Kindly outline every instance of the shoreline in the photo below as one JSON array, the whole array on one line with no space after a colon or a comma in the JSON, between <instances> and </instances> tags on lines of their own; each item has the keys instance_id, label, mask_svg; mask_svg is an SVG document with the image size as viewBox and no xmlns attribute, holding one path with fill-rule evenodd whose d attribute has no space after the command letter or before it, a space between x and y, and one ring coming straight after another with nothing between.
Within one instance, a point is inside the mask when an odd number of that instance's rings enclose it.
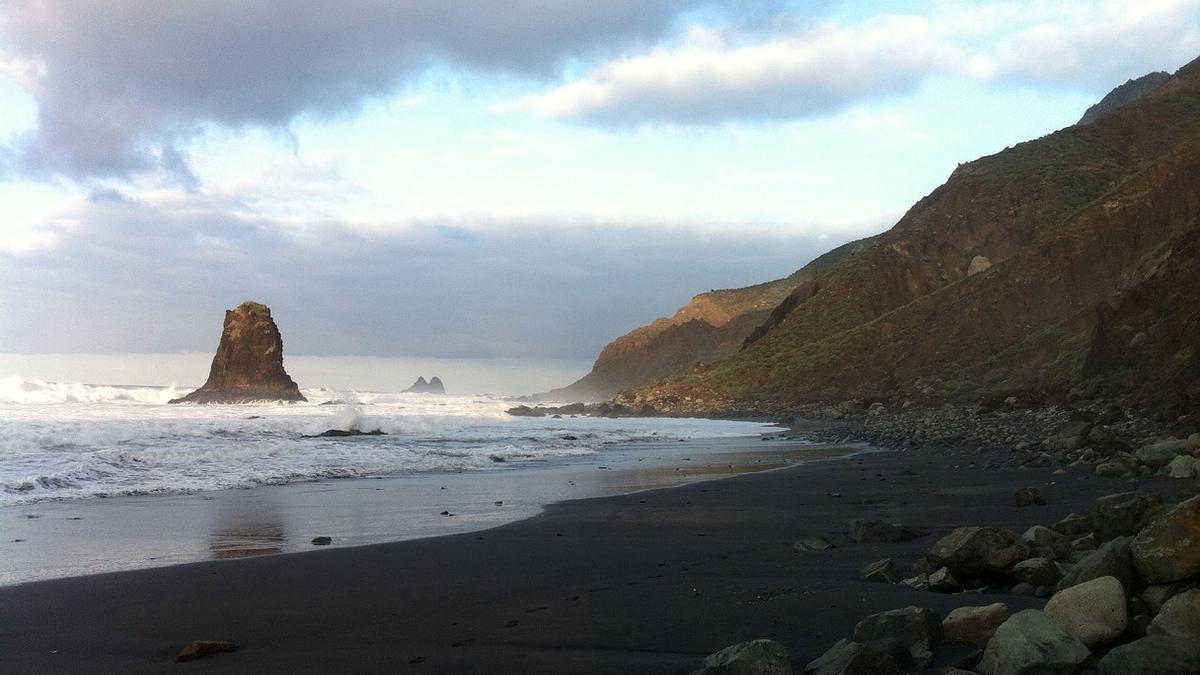
<instances>
[{"instance_id":1,"label":"shoreline","mask_svg":"<svg viewBox=\"0 0 1200 675\"><path fill-rule=\"evenodd\" d=\"M79 500L51 500L0 508L0 530L6 533L0 545L0 586L52 579L221 559L314 551L313 537L331 536L333 549L478 531L536 516L548 505L564 500L624 494L788 466L797 462L854 455L863 449L835 444L811 444L797 440L763 443L759 435L669 442L635 442L618 444L591 455L478 471L438 472L309 481L184 494L163 494Z\"/></svg>"},{"instance_id":2,"label":"shoreline","mask_svg":"<svg viewBox=\"0 0 1200 675\"><path fill-rule=\"evenodd\" d=\"M1131 488L1125 481L1100 478L1080 467L1055 476L1052 468L982 467L993 453L961 447L865 453L839 462L820 462L627 495L558 502L533 517L479 532L317 552L303 556L278 555L46 581L0 588L0 635L8 635L0 667L43 672L85 669L154 672L170 666L177 649L195 639L233 640L242 647L236 653L218 655L195 666L246 671L325 670L350 664L362 669L410 669L414 672L531 672L691 672L710 652L744 640L765 637L783 642L798 667L822 653L866 614L916 604L944 612L953 607L1002 601L1014 608L1041 607L1042 599L1004 594L945 595L859 581L858 568L886 556L906 567L941 535L960 525L993 525L1018 529L1086 510L1096 497ZM843 534L847 522L859 516L905 523L927 534L899 544L855 545ZM1021 510L1012 505L1013 489L1038 486L1050 504ZM808 535L826 536L837 548L796 554L791 543ZM1136 485L1168 495L1184 486L1153 477Z\"/></svg>"}]
</instances>

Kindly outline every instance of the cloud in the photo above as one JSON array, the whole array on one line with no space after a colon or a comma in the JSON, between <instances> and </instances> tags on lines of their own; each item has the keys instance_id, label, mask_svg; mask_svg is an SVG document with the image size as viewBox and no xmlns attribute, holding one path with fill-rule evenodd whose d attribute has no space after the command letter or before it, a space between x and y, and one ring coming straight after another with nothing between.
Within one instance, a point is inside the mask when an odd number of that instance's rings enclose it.
<instances>
[{"instance_id":1,"label":"cloud","mask_svg":"<svg viewBox=\"0 0 1200 675\"><path fill-rule=\"evenodd\" d=\"M857 22L794 26L765 36L697 29L681 44L606 61L556 88L496 106L499 111L528 108L550 118L619 128L649 124L706 125L738 121L786 120L829 115L861 102L913 91L932 77L950 75L998 86L1054 85L1104 90L1152 70L1177 67L1200 55L1200 0L1110 0L1099 3L996 2L943 5L927 15L878 15Z\"/></svg>"},{"instance_id":2,"label":"cloud","mask_svg":"<svg viewBox=\"0 0 1200 675\"><path fill-rule=\"evenodd\" d=\"M37 128L20 141L25 170L68 177L123 176L150 169L165 169L194 185L181 148L211 123L232 127L285 125L299 114L335 115L354 110L366 99L391 93L434 61L480 69L546 76L554 74L562 59L617 48L661 34L682 10L712 4L713 0L611 0L592 2L407 0L344 3L309 0L218 1L195 3L106 0L82 3L71 0L11 0L0 11L0 31L6 48L0 58L0 70L18 76L32 91L39 105Z\"/></svg>"},{"instance_id":3,"label":"cloud","mask_svg":"<svg viewBox=\"0 0 1200 675\"><path fill-rule=\"evenodd\" d=\"M937 43L928 21L918 16L878 18L853 27L828 25L810 29L797 36L779 37L746 46L731 45L718 33L696 30L684 46L608 62L591 71L585 78L524 100L526 105L549 117L622 125L664 121L686 124L702 124L740 119L790 119L835 112L858 100L913 89L933 67L940 67L958 56L956 51Z\"/></svg>"},{"instance_id":4,"label":"cloud","mask_svg":"<svg viewBox=\"0 0 1200 675\"><path fill-rule=\"evenodd\" d=\"M1010 81L1092 86L1107 90L1129 79L1157 70L1171 70L1200 56L1200 0L1109 0L1099 3L1052 3L1013 36L998 45L993 54L997 76Z\"/></svg>"},{"instance_id":5,"label":"cloud","mask_svg":"<svg viewBox=\"0 0 1200 675\"><path fill-rule=\"evenodd\" d=\"M611 338L670 311L701 289L747 285L784 275L848 237L734 232L721 233L645 226L635 221L487 220L477 215L471 224L432 217L420 222L373 228L315 217L285 221L229 209L226 197L178 192L144 195L136 201L102 191L75 201L35 234L46 237L46 246L0 251L0 315L13 319L0 323L0 352L82 353L208 351L213 347L223 310L249 298L268 303L286 322L285 343L290 354L326 354L589 359Z\"/></svg>"}]
</instances>

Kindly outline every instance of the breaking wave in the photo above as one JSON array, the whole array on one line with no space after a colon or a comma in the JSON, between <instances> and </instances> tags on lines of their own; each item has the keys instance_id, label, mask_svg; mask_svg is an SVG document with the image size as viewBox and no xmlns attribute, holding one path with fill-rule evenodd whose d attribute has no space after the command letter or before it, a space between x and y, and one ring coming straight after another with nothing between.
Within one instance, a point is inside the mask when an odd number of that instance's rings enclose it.
<instances>
[{"instance_id":1,"label":"breaking wave","mask_svg":"<svg viewBox=\"0 0 1200 675\"><path fill-rule=\"evenodd\" d=\"M173 385L168 387L148 387L49 382L36 379L27 380L18 375L0 378L0 403L33 404L62 403L91 403L114 402L165 404L170 399L180 397L183 393Z\"/></svg>"},{"instance_id":2,"label":"breaking wave","mask_svg":"<svg viewBox=\"0 0 1200 675\"><path fill-rule=\"evenodd\" d=\"M52 500L141 494L191 492L303 481L426 472L510 470L521 465L590 456L616 444L644 440L747 435L760 431L765 425L739 422L682 419L514 418L504 412L514 402L486 396L463 397L306 389L307 404L165 405L188 390L174 387L135 387L48 382L12 376L0 379L0 505ZM317 437L328 429L384 433L370 436Z\"/></svg>"}]
</instances>

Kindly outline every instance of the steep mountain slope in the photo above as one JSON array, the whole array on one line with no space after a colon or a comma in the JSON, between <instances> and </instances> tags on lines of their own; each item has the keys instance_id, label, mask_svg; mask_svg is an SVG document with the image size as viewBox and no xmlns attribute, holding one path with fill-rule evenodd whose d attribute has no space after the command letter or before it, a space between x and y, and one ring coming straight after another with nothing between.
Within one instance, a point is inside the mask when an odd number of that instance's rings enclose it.
<instances>
[{"instance_id":1,"label":"steep mountain slope","mask_svg":"<svg viewBox=\"0 0 1200 675\"><path fill-rule=\"evenodd\" d=\"M797 287L817 279L848 257L870 245L874 237L848 243L820 256L786 278L739 289L716 290L697 295L671 317L658 319L611 342L601 351L590 373L572 385L546 393L543 397L550 400L600 400L608 398L622 390L683 372L698 362L707 362L733 352L768 317L769 313Z\"/></svg>"},{"instance_id":2,"label":"steep mountain slope","mask_svg":"<svg viewBox=\"0 0 1200 675\"><path fill-rule=\"evenodd\" d=\"M1172 275L1186 275L1191 248L1183 244L1200 215L1200 64L1194 61L1150 94L1087 125L1075 126L959 167L945 184L916 204L892 230L815 282L802 283L776 310L740 351L721 361L667 381L624 393L618 400L629 405L650 404L667 411L694 412L846 399L962 399L1022 391L1054 399L1087 380L1103 381L1110 396L1142 397L1155 387L1130 388L1115 372L1176 373L1191 366L1153 368L1129 356L1088 358L1091 348L1121 352L1111 342L1156 315L1174 316L1153 338L1169 348L1180 321L1176 308L1157 302L1147 309L1125 298L1151 279L1147 271L1171 259Z\"/></svg>"}]
</instances>

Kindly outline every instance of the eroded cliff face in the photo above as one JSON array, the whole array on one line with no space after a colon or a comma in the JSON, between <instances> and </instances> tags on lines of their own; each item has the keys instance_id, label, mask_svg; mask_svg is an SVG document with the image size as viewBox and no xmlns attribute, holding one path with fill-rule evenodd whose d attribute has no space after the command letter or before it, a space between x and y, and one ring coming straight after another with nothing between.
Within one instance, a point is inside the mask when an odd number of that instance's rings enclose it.
<instances>
[{"instance_id":1,"label":"eroded cliff face","mask_svg":"<svg viewBox=\"0 0 1200 675\"><path fill-rule=\"evenodd\" d=\"M1110 355L1118 338L1103 338L1108 347L1091 347L1098 334L1123 335L1153 315L1168 335L1179 335L1195 296L1175 294L1174 304L1156 299L1149 309L1125 298L1149 278L1145 272L1165 250L1173 250L1171 269L1185 270L1193 249L1177 244L1197 227L1200 202L1200 66L1193 62L1152 93L1085 126L1075 126L964 165L871 246L795 289L735 354L684 375L624 392L616 401L633 408L648 404L667 412L692 413L860 398L865 400L964 399L1022 391L1053 399L1104 375L1108 396L1131 399L1153 395L1156 386L1123 386L1112 372L1137 370L1150 380L1164 383L1183 369ZM1163 344L1139 358L1187 360L1167 337L1156 338ZM1084 368L1091 351L1093 364L1109 363L1105 371Z\"/></svg>"},{"instance_id":2,"label":"eroded cliff face","mask_svg":"<svg viewBox=\"0 0 1200 675\"><path fill-rule=\"evenodd\" d=\"M179 399L174 399L169 403L238 403L256 401L305 401L296 384L283 368L282 338L267 306L248 301L226 312L221 338L211 366L208 379L202 387Z\"/></svg>"}]
</instances>

